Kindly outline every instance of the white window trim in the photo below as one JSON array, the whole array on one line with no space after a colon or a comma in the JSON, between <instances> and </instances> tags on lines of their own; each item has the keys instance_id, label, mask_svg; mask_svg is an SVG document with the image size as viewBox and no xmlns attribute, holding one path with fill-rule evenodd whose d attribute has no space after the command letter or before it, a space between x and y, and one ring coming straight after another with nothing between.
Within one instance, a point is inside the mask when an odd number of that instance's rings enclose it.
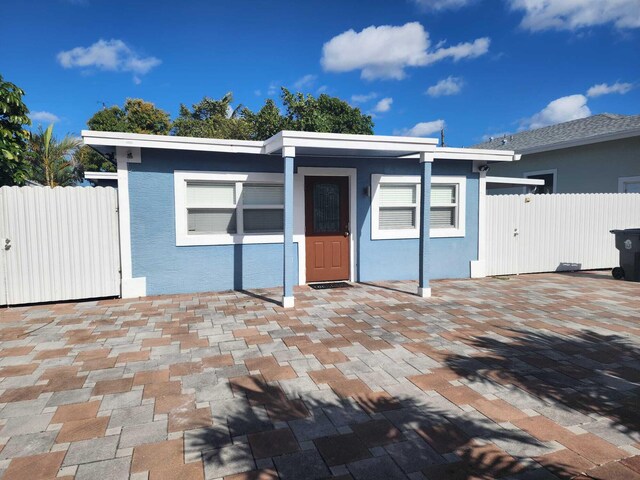
<instances>
[{"instance_id":1,"label":"white window trim","mask_svg":"<svg viewBox=\"0 0 640 480\"><path fill-rule=\"evenodd\" d=\"M640 182L640 176L630 176L626 177L618 177L618 193L624 193L626 183L635 183Z\"/></svg>"},{"instance_id":2,"label":"white window trim","mask_svg":"<svg viewBox=\"0 0 640 480\"><path fill-rule=\"evenodd\" d=\"M371 218L372 219L371 230L372 239L390 239L419 238L420 234L420 224L421 220L420 209L421 181L420 176L385 175L378 174L372 174L371 179L372 183ZM414 228L408 229L379 229L380 191L381 184L404 184L416 186L416 211L415 224Z\"/></svg>"},{"instance_id":3,"label":"white window trim","mask_svg":"<svg viewBox=\"0 0 640 480\"><path fill-rule=\"evenodd\" d=\"M408 239L420 237L420 224L422 217L420 208L421 176L384 175L380 174L372 174L371 179L372 184L371 217L371 240L392 239ZM392 184L407 184L416 185L417 204L416 211L416 226L411 229L388 230L379 228L380 189L380 185L385 183ZM464 237L466 232L466 176L431 176L431 184L456 184L457 209L456 228L430 228L430 238L441 238Z\"/></svg>"},{"instance_id":4,"label":"white window trim","mask_svg":"<svg viewBox=\"0 0 640 480\"><path fill-rule=\"evenodd\" d=\"M435 238L464 237L466 233L466 176L431 176L431 185L440 184L452 184L456 185L456 199L457 203L456 214L456 228L430 228L430 237Z\"/></svg>"},{"instance_id":5,"label":"white window trim","mask_svg":"<svg viewBox=\"0 0 640 480\"><path fill-rule=\"evenodd\" d=\"M552 174L553 176L553 188L551 193L557 193L558 187L557 180L558 176L557 173L557 169L546 169L548 170L529 171L523 173L523 178L530 178L530 176ZM526 194L531 193L531 187L526 185L523 189L523 193Z\"/></svg>"},{"instance_id":6,"label":"white window trim","mask_svg":"<svg viewBox=\"0 0 640 480\"><path fill-rule=\"evenodd\" d=\"M284 233L244 234L208 234L188 235L187 207L187 181L196 181L236 182L245 183L267 183L284 184L284 175L279 173L229 172L176 171L174 171L175 218L176 238L176 246L194 246L213 245L246 244L284 243ZM239 224L242 220L242 208L236 213L236 220ZM241 189L235 193L240 196Z\"/></svg>"}]
</instances>

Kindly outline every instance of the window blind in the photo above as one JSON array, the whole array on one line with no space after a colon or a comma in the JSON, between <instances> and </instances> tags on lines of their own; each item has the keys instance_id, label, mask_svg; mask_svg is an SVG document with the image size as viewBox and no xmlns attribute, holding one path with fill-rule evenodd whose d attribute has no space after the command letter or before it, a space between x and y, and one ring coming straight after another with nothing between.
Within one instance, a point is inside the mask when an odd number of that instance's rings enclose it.
<instances>
[{"instance_id":1,"label":"window blind","mask_svg":"<svg viewBox=\"0 0 640 480\"><path fill-rule=\"evenodd\" d=\"M243 187L243 201L244 205L284 205L284 189L283 185L271 185L249 184L245 184Z\"/></svg>"},{"instance_id":2,"label":"window blind","mask_svg":"<svg viewBox=\"0 0 640 480\"><path fill-rule=\"evenodd\" d=\"M432 207L430 211L430 226L433 228L456 228L456 214L455 216L456 207L452 206L453 207Z\"/></svg>"},{"instance_id":3,"label":"window blind","mask_svg":"<svg viewBox=\"0 0 640 480\"><path fill-rule=\"evenodd\" d=\"M416 225L415 220L416 207L400 207L398 208L380 208L379 213L379 228L382 230L409 229L415 228Z\"/></svg>"},{"instance_id":4,"label":"window blind","mask_svg":"<svg viewBox=\"0 0 640 480\"><path fill-rule=\"evenodd\" d=\"M283 209L244 209L243 213L244 231L246 233L277 232L283 231L284 226Z\"/></svg>"},{"instance_id":5,"label":"window blind","mask_svg":"<svg viewBox=\"0 0 640 480\"><path fill-rule=\"evenodd\" d=\"M187 209L188 230L189 234L229 233L236 233L236 214L235 210L225 209L217 209L213 210L209 209Z\"/></svg>"},{"instance_id":6,"label":"window blind","mask_svg":"<svg viewBox=\"0 0 640 480\"><path fill-rule=\"evenodd\" d=\"M231 183L194 182L193 182L187 182L187 207L226 207L235 205L235 184Z\"/></svg>"},{"instance_id":7,"label":"window blind","mask_svg":"<svg viewBox=\"0 0 640 480\"><path fill-rule=\"evenodd\" d=\"M432 205L439 205L456 204L456 199L455 197L456 193L456 189L455 185L431 185L431 201Z\"/></svg>"},{"instance_id":8,"label":"window blind","mask_svg":"<svg viewBox=\"0 0 640 480\"><path fill-rule=\"evenodd\" d=\"M380 186L381 199L380 204L382 206L407 205L415 204L417 200L416 197L416 185L406 184L384 184Z\"/></svg>"}]
</instances>

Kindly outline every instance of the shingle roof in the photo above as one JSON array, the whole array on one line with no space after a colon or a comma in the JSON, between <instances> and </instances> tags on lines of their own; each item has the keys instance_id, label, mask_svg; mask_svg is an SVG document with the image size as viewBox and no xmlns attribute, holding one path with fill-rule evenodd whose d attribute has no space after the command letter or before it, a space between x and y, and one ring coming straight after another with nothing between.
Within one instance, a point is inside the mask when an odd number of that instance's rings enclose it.
<instances>
[{"instance_id":1,"label":"shingle roof","mask_svg":"<svg viewBox=\"0 0 640 480\"><path fill-rule=\"evenodd\" d=\"M476 145L470 148L508 150L514 150L516 153L532 149L541 150L553 150L554 144L559 148L567 142L579 142L583 140L587 143L590 138L636 130L640 129L640 115L625 115L604 113L580 119L505 136L497 137Z\"/></svg>"}]
</instances>

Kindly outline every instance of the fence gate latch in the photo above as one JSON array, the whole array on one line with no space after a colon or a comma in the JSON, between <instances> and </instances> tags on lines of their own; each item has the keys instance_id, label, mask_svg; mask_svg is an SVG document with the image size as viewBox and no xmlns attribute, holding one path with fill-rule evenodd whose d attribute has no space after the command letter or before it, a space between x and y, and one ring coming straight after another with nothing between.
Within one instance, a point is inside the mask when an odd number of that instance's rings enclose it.
<instances>
[{"instance_id":1,"label":"fence gate latch","mask_svg":"<svg viewBox=\"0 0 640 480\"><path fill-rule=\"evenodd\" d=\"M11 240L7 238L5 240L5 244L4 248L7 252L11 247Z\"/></svg>"}]
</instances>

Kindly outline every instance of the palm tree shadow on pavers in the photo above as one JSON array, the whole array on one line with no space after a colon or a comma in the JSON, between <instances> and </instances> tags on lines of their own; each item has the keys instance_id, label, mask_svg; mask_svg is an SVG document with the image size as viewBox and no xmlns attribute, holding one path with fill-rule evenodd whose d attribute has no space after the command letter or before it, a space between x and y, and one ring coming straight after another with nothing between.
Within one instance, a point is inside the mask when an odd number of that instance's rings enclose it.
<instances>
[{"instance_id":1,"label":"palm tree shadow on pavers","mask_svg":"<svg viewBox=\"0 0 640 480\"><path fill-rule=\"evenodd\" d=\"M492 478L536 474L536 478L556 478L546 470L508 454L495 444L514 445L531 455L554 451L558 446L540 441L518 430L506 429L481 415L467 413L438 395L392 397L378 394L339 398L330 388L289 397L277 384L266 384L258 374L229 379L234 393L233 398L211 403L215 427L184 432L187 461L203 456L206 478L217 478L243 472L253 472L241 478L276 478L302 480L336 477L362 479L406 479L412 473L421 472L429 479L453 479ZM554 465L555 472L566 472L565 465Z\"/></svg>"},{"instance_id":2,"label":"palm tree shadow on pavers","mask_svg":"<svg viewBox=\"0 0 640 480\"><path fill-rule=\"evenodd\" d=\"M528 330L508 329L509 337L483 335L462 340L477 351L470 356L449 355L444 364L479 390L493 393L518 408L530 408L564 427L577 426L599 435L618 446L640 442L640 349L628 338L616 335L604 335L590 331L564 335L550 332L540 333Z\"/></svg>"}]
</instances>

